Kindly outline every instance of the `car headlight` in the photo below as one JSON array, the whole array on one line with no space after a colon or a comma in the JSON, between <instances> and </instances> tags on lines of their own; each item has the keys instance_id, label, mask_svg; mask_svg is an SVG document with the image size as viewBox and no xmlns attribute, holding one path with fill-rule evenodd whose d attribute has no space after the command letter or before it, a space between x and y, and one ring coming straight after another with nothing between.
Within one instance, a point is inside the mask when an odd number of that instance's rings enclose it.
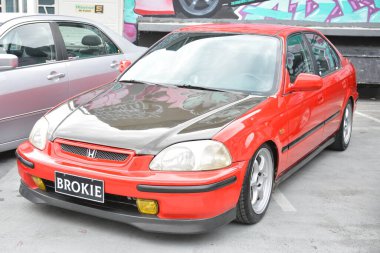
<instances>
[{"instance_id":1,"label":"car headlight","mask_svg":"<svg viewBox=\"0 0 380 253\"><path fill-rule=\"evenodd\" d=\"M41 150L42 150L45 148L47 140L48 130L48 122L45 117L43 117L39 119L34 126L30 134L29 139L30 143L35 147Z\"/></svg>"},{"instance_id":2,"label":"car headlight","mask_svg":"<svg viewBox=\"0 0 380 253\"><path fill-rule=\"evenodd\" d=\"M192 141L175 144L164 149L150 162L150 170L167 171L196 171L215 170L229 166L232 162L230 154L226 147L222 143L211 140L202 140L198 141Z\"/></svg>"}]
</instances>

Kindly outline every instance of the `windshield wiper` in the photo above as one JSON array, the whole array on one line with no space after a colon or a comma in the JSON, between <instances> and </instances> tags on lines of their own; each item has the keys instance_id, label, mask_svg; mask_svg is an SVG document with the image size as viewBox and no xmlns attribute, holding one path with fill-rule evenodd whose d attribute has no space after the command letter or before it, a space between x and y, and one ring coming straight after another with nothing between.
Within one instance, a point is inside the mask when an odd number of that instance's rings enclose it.
<instances>
[{"instance_id":1,"label":"windshield wiper","mask_svg":"<svg viewBox=\"0 0 380 253\"><path fill-rule=\"evenodd\" d=\"M158 83L154 83L146 81L140 80L136 80L132 79L130 80L120 80L117 82L134 83L139 84L154 85L162 86L166 87L171 86L173 85Z\"/></svg>"},{"instance_id":2,"label":"windshield wiper","mask_svg":"<svg viewBox=\"0 0 380 253\"><path fill-rule=\"evenodd\" d=\"M136 80L133 79L129 80L119 80L118 82L134 83L140 84L155 85L154 83L144 81L140 80Z\"/></svg>"},{"instance_id":3,"label":"windshield wiper","mask_svg":"<svg viewBox=\"0 0 380 253\"><path fill-rule=\"evenodd\" d=\"M190 85L184 84L182 85L175 85L176 87L183 88L192 89L203 90L212 91L227 92L226 90L219 89L206 87L202 86Z\"/></svg>"}]
</instances>

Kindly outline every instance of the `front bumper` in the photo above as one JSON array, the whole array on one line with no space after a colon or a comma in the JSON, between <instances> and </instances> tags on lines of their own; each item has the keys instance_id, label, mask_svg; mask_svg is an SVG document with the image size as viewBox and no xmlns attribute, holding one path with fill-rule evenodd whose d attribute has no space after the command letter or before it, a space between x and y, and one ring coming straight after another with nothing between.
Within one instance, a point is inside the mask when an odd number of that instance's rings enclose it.
<instances>
[{"instance_id":1,"label":"front bumper","mask_svg":"<svg viewBox=\"0 0 380 253\"><path fill-rule=\"evenodd\" d=\"M145 230L178 233L197 233L206 231L230 222L235 218L235 208L239 198L247 164L246 160L237 162L226 168L212 171L194 172L162 172L150 171L148 167L152 156L133 156L127 162L115 164L71 159L59 156L50 143L44 151L37 150L28 141L19 146L16 152L18 168L22 183L21 192L23 196L33 202L53 205L68 209L127 223ZM100 206L93 203L70 198L54 191L55 172L64 173L97 180L102 180L104 184L105 202ZM136 199L146 199L158 201L158 215L140 215L136 206ZM32 177L40 177L47 187L46 191L39 190Z\"/></svg>"},{"instance_id":2,"label":"front bumper","mask_svg":"<svg viewBox=\"0 0 380 253\"><path fill-rule=\"evenodd\" d=\"M69 198L63 195L61 196L53 195L37 189L32 189L22 182L21 181L20 190L20 194L31 202L38 204L46 204L70 210L95 216L112 220L129 224L145 231L154 232L159 232L181 234L194 234L206 232L229 223L235 219L236 215L236 207L222 214L212 218L202 219L161 219L155 216L137 214L132 212L118 210L106 209L78 204L69 201Z\"/></svg>"}]
</instances>

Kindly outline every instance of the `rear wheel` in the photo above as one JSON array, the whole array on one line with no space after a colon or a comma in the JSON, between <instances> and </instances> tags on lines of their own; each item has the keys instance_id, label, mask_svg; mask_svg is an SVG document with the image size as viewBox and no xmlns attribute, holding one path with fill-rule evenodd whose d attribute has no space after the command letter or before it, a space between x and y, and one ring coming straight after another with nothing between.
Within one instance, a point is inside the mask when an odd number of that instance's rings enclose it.
<instances>
[{"instance_id":1,"label":"rear wheel","mask_svg":"<svg viewBox=\"0 0 380 253\"><path fill-rule=\"evenodd\" d=\"M259 222L264 215L268 207L272 192L274 175L274 163L273 154L270 147L266 144L263 144L258 150L253 157L247 169L243 185L237 207L237 216L236 220L241 223L248 224L253 224Z\"/></svg>"},{"instance_id":2,"label":"rear wheel","mask_svg":"<svg viewBox=\"0 0 380 253\"><path fill-rule=\"evenodd\" d=\"M343 117L338 133L337 133L335 141L330 147L332 149L340 151L344 151L348 146L349 145L352 133L353 112L353 106L351 101L349 101L346 106L344 112Z\"/></svg>"},{"instance_id":3,"label":"rear wheel","mask_svg":"<svg viewBox=\"0 0 380 253\"><path fill-rule=\"evenodd\" d=\"M221 0L177 0L176 3L176 7L184 14L188 17L193 18L201 18L210 17L212 16L220 9L221 5Z\"/></svg>"}]
</instances>

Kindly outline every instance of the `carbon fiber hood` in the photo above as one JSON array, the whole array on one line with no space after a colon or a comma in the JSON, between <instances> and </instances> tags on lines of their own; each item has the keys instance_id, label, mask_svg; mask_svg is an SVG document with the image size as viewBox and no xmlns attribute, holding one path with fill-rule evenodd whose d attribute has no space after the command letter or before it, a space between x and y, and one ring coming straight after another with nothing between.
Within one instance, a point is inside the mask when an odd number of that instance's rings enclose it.
<instances>
[{"instance_id":1,"label":"carbon fiber hood","mask_svg":"<svg viewBox=\"0 0 380 253\"><path fill-rule=\"evenodd\" d=\"M64 103L46 116L49 122L51 139L60 138L133 150L140 154L156 154L164 148L172 144L183 141L201 139L210 139L226 125L265 99L264 97L249 96L245 94L225 92L189 89L167 86L121 83L114 83L86 93L76 97Z\"/></svg>"}]
</instances>

